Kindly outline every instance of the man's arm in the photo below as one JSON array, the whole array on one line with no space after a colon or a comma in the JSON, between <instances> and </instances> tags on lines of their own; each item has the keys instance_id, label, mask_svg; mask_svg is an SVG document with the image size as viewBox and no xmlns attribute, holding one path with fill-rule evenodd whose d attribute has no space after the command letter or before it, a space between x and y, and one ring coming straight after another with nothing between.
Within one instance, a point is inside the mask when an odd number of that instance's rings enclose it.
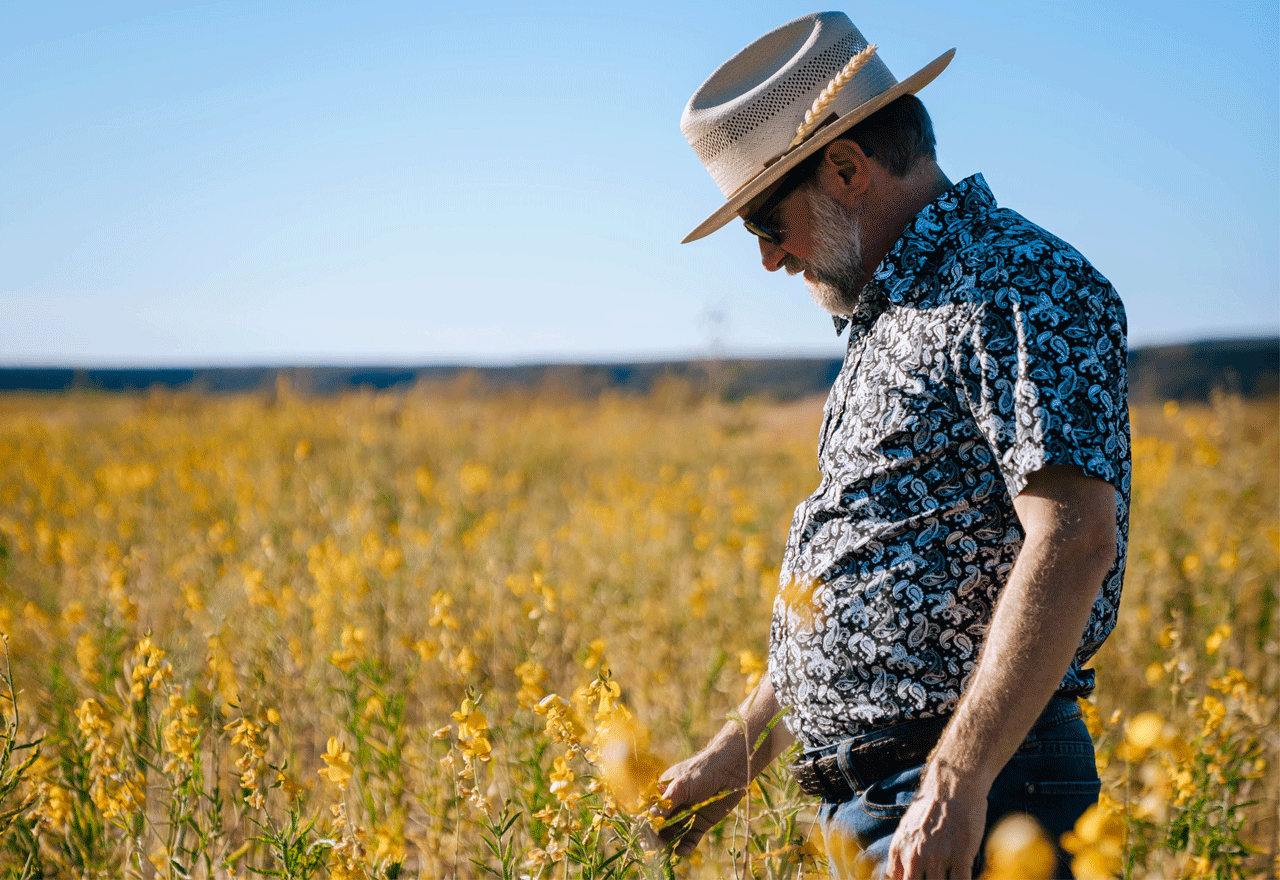
<instances>
[{"instance_id":1,"label":"man's arm","mask_svg":"<svg viewBox=\"0 0 1280 880\"><path fill-rule=\"evenodd\" d=\"M742 721L730 720L698 754L667 769L660 779L664 798L672 804L659 815L665 819L686 811L698 804L706 804L694 812L692 818L674 821L660 829L659 836L665 845L675 844L675 854L683 856L692 853L702 836L730 813L742 798L750 782L792 743L791 734L778 719L780 711L770 678L766 675L739 708L738 713ZM769 733L753 752L749 750L767 729Z\"/></svg>"},{"instance_id":2,"label":"man's arm","mask_svg":"<svg viewBox=\"0 0 1280 880\"><path fill-rule=\"evenodd\" d=\"M1027 536L992 618L988 636L973 679L925 769L919 791L900 824L890 848L889 878L969 878L984 830L988 794L992 783L1022 742L1070 666L1098 592L1114 558L1116 535L1116 495L1113 487L1070 466L1052 466L1032 474L1023 492L1013 502Z\"/></svg>"}]
</instances>

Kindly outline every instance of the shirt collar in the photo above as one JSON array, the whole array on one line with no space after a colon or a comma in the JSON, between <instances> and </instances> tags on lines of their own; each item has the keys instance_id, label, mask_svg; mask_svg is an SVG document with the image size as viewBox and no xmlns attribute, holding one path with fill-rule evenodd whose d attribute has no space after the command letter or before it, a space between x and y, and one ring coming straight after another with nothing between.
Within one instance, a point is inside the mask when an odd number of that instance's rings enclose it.
<instances>
[{"instance_id":1,"label":"shirt collar","mask_svg":"<svg viewBox=\"0 0 1280 880\"><path fill-rule=\"evenodd\" d=\"M995 210L996 201L981 174L976 174L961 181L919 212L890 249L872 276L872 282L881 288L889 299L896 303L904 301L925 269L958 227L969 225L974 215Z\"/></svg>"},{"instance_id":2,"label":"shirt collar","mask_svg":"<svg viewBox=\"0 0 1280 880\"><path fill-rule=\"evenodd\" d=\"M976 174L961 181L924 208L916 215L882 260L868 283L880 289L889 300L895 303L905 302L917 280L954 229L968 222L968 218L977 213L983 213L996 209L996 202L982 175ZM838 336L849 325L849 318L836 315L833 319Z\"/></svg>"}]
</instances>

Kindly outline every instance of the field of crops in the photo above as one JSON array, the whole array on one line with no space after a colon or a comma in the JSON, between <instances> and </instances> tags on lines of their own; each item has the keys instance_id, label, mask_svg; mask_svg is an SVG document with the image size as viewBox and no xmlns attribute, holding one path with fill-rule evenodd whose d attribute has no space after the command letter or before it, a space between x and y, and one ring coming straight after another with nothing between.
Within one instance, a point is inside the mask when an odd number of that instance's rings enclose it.
<instances>
[{"instance_id":1,"label":"field of crops","mask_svg":"<svg viewBox=\"0 0 1280 880\"><path fill-rule=\"evenodd\" d=\"M313 399L289 393L216 399L182 394L0 396L0 624L11 662L0 764L0 877L733 877L825 877L826 856L808 822L813 807L780 767L763 777L744 806L683 863L645 854L642 809L659 769L695 751L761 675L780 552L793 505L816 485L815 445L821 403L719 402L671 381L644 397L581 398L564 391L496 395L458 387ZM1100 684L1088 710L1104 781L1104 800L1065 841L1081 877L1275 876L1278 850L1280 474L1276 405L1223 398L1206 407L1157 406L1135 410L1133 538L1120 625L1095 661ZM1027 874L1033 846L1005 870Z\"/></svg>"}]
</instances>

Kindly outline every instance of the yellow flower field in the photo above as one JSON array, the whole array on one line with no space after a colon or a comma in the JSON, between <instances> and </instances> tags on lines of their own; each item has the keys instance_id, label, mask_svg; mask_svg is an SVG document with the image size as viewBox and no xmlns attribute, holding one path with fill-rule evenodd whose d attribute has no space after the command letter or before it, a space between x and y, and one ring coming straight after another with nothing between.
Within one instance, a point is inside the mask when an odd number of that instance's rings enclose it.
<instances>
[{"instance_id":1,"label":"yellow flower field","mask_svg":"<svg viewBox=\"0 0 1280 880\"><path fill-rule=\"evenodd\" d=\"M458 386L313 399L289 392L222 399L186 394L0 396L0 624L12 666L0 702L0 877L825 877L826 857L808 823L813 808L780 767L763 776L740 811L683 863L647 853L645 811L659 770L698 747L762 674L776 569L792 508L816 483L815 445L821 402L718 401L671 380L646 397L581 398L566 391L481 393ZM1104 799L1063 842L1082 877L1263 877L1277 873L1280 510L1276 404L1221 398L1211 406L1136 409L1131 553L1120 625L1095 661L1101 686L1088 711L1104 779ZM1045 856L1033 830L1010 825L990 876L1030 874Z\"/></svg>"}]
</instances>

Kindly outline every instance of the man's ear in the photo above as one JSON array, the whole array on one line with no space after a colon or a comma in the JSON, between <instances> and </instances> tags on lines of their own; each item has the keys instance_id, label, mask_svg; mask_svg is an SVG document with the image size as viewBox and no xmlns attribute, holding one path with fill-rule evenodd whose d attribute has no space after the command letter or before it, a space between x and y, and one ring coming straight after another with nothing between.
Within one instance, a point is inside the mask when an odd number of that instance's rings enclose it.
<instances>
[{"instance_id":1,"label":"man's ear","mask_svg":"<svg viewBox=\"0 0 1280 880\"><path fill-rule=\"evenodd\" d=\"M847 139L837 139L827 146L817 172L820 183L834 196L862 196L871 184L871 172L870 161L857 143Z\"/></svg>"}]
</instances>

